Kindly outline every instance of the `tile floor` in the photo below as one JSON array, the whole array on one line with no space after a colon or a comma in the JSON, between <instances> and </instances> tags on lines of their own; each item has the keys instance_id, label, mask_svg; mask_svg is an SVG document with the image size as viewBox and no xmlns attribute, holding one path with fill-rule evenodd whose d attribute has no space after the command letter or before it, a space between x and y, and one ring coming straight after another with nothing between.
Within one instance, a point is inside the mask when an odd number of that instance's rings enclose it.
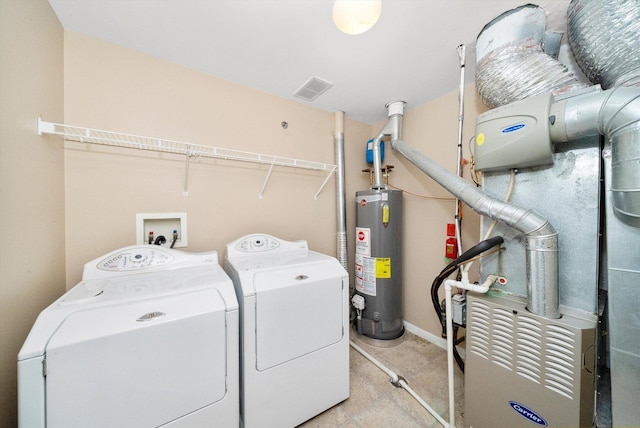
<instances>
[{"instance_id":1,"label":"tile floor","mask_svg":"<svg viewBox=\"0 0 640 428\"><path fill-rule=\"evenodd\" d=\"M348 399L301 425L300 428L321 428L390 427L398 428L413 427L442 427L440 423L405 390L392 385L387 374L350 347L350 395ZM354 342L388 368L404 378L409 386L432 408L447 422L449 418L447 376L447 358L445 350L406 331L402 342L394 347L383 348L374 346L361 340L352 332L351 337ZM455 388L456 406L456 427L464 427L462 411L464 407L463 377L460 371L456 366Z\"/></svg>"}]
</instances>

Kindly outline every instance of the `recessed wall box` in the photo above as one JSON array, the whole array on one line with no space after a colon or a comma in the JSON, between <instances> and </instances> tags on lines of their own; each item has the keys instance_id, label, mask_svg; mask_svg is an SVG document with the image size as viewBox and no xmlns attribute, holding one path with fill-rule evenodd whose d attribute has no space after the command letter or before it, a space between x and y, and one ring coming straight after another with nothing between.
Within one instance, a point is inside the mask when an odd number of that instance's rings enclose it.
<instances>
[{"instance_id":1,"label":"recessed wall box","mask_svg":"<svg viewBox=\"0 0 640 428\"><path fill-rule=\"evenodd\" d=\"M178 248L187 247L187 213L136 213L136 245L151 244L158 244L164 247L171 247L175 231L177 238L172 248Z\"/></svg>"}]
</instances>

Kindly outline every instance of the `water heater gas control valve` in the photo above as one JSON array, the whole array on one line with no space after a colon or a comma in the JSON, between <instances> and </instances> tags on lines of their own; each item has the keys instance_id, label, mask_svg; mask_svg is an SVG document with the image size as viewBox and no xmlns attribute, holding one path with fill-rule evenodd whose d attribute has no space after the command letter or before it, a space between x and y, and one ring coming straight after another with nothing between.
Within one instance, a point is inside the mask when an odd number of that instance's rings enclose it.
<instances>
[{"instance_id":1,"label":"water heater gas control valve","mask_svg":"<svg viewBox=\"0 0 640 428\"><path fill-rule=\"evenodd\" d=\"M364 310L365 308L365 300L363 296L356 294L352 297L352 303L355 309L360 310Z\"/></svg>"}]
</instances>

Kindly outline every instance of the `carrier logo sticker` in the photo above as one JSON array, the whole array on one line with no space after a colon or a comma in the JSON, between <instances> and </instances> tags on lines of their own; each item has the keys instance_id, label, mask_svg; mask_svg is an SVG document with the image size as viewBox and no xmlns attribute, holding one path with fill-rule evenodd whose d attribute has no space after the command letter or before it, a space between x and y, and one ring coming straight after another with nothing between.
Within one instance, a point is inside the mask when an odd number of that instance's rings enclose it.
<instances>
[{"instance_id":1,"label":"carrier logo sticker","mask_svg":"<svg viewBox=\"0 0 640 428\"><path fill-rule=\"evenodd\" d=\"M519 124L512 125L505 128L500 131L504 134L518 131L522 129L526 126L525 123L517 123Z\"/></svg>"},{"instance_id":2,"label":"carrier logo sticker","mask_svg":"<svg viewBox=\"0 0 640 428\"><path fill-rule=\"evenodd\" d=\"M514 401L509 401L510 407L517 413L524 418L530 421L535 423L540 426L547 426L546 420L539 415L534 411L522 404Z\"/></svg>"}]
</instances>

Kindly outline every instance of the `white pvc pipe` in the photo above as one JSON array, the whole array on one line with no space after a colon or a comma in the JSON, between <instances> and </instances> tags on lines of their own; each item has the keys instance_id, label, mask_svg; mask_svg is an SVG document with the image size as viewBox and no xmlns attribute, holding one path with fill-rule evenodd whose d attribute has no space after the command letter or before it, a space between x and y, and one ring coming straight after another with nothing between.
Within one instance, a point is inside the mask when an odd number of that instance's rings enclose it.
<instances>
[{"instance_id":1,"label":"white pvc pipe","mask_svg":"<svg viewBox=\"0 0 640 428\"><path fill-rule=\"evenodd\" d=\"M453 325L451 313L452 311L451 284L447 284L452 280L447 280L445 283L445 301L446 323L447 345L447 356L448 378L448 388L449 410L449 424L455 428L454 390L454 386L453 345Z\"/></svg>"},{"instance_id":2,"label":"white pvc pipe","mask_svg":"<svg viewBox=\"0 0 640 428\"><path fill-rule=\"evenodd\" d=\"M463 177L462 162L463 155L462 150L463 123L464 119L464 89L465 69L466 47L463 43L457 47L460 63L459 104L458 129L457 162L457 176ZM455 215L455 237L457 244L457 258L462 254L461 225L462 227L461 216L462 217L460 200L456 198Z\"/></svg>"},{"instance_id":3,"label":"white pvc pipe","mask_svg":"<svg viewBox=\"0 0 640 428\"><path fill-rule=\"evenodd\" d=\"M374 182L371 189L381 189L386 187L382 183L381 158L381 153L380 144L385 136L390 136L392 141L400 138L401 134L403 112L404 112L405 101L395 101L387 104L386 107L388 110L388 120L379 134L374 140L372 146L374 177Z\"/></svg>"},{"instance_id":4,"label":"white pvc pipe","mask_svg":"<svg viewBox=\"0 0 640 428\"><path fill-rule=\"evenodd\" d=\"M448 423L432 408L420 397L416 394L414 390L408 385L404 379L399 379L399 383L402 387L404 389L420 404L442 425L447 428L451 427L450 423Z\"/></svg>"},{"instance_id":5,"label":"white pvc pipe","mask_svg":"<svg viewBox=\"0 0 640 428\"><path fill-rule=\"evenodd\" d=\"M455 427L455 405L454 380L453 331L452 308L452 301L451 292L453 287L470 291L481 293L486 293L491 285L499 278L495 275L489 275L483 284L469 284L467 272L462 270L462 281L448 280L445 281L445 305L446 319L447 351L448 380L449 404L449 425Z\"/></svg>"},{"instance_id":6,"label":"white pvc pipe","mask_svg":"<svg viewBox=\"0 0 640 428\"><path fill-rule=\"evenodd\" d=\"M384 372L391 378L392 383L397 383L399 379L398 375L394 372L385 366L364 350L352 341L350 341L351 348L353 348Z\"/></svg>"},{"instance_id":7,"label":"white pvc pipe","mask_svg":"<svg viewBox=\"0 0 640 428\"><path fill-rule=\"evenodd\" d=\"M399 385L404 389L438 421L442 425L446 428L453 426L448 423L430 406L420 397L415 392L406 382L406 381L390 369L385 366L364 350L352 341L350 341L350 346L362 355L390 377L391 382L394 386Z\"/></svg>"}]
</instances>

